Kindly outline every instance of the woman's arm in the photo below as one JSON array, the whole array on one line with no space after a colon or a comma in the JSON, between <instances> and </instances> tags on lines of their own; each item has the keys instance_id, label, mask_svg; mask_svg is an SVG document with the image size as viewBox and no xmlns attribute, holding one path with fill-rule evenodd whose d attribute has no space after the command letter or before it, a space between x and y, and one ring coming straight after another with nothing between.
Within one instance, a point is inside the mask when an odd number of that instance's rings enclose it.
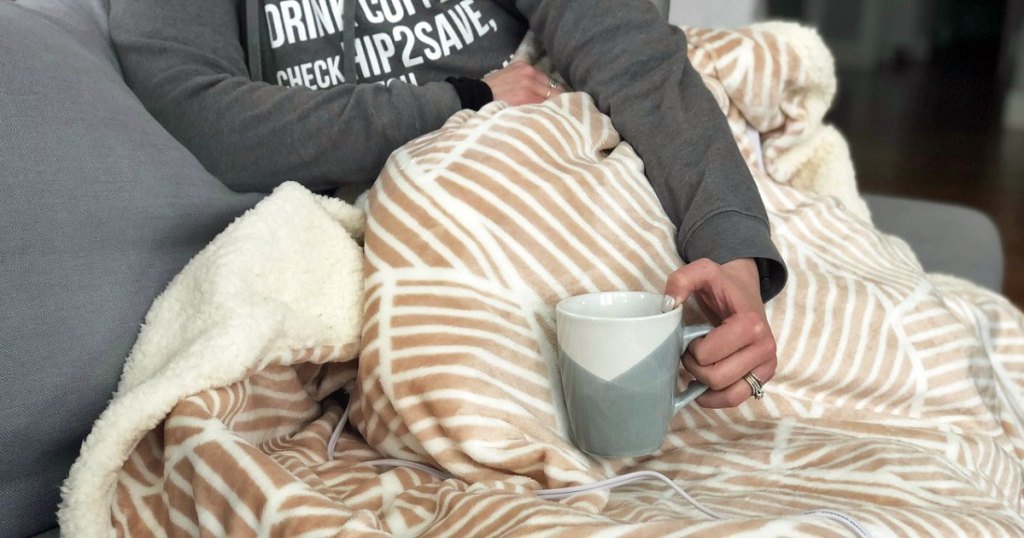
<instances>
[{"instance_id":1,"label":"woman's arm","mask_svg":"<svg viewBox=\"0 0 1024 538\"><path fill-rule=\"evenodd\" d=\"M343 85L325 91L282 87L250 80L240 39L235 0L111 0L110 30L128 83L150 112L211 172L232 189L242 191L268 191L284 181L295 180L314 190L333 188L345 183L373 181L390 153L409 140L440 127L448 117L462 107L454 88L446 83L433 83L420 87L398 82L388 87L379 84Z\"/></svg>"},{"instance_id":2,"label":"woman's arm","mask_svg":"<svg viewBox=\"0 0 1024 538\"><path fill-rule=\"evenodd\" d=\"M678 226L677 246L682 257L689 262L705 257L719 264L741 258L762 259L762 299L773 297L784 285L787 272L771 239L766 214L756 187L732 137L726 120L687 57L684 32L664 22L650 0L495 0L523 14L570 85L593 96L599 109L610 116L614 125L644 160L646 172L671 221Z\"/></svg>"},{"instance_id":3,"label":"woman's arm","mask_svg":"<svg viewBox=\"0 0 1024 538\"><path fill-rule=\"evenodd\" d=\"M750 374L766 384L777 369L776 343L761 303L781 291L786 279L785 267L771 239L766 213L757 190L720 110L687 59L685 36L680 30L665 23L649 0L498 0L510 4L524 14L568 83L593 95L598 108L610 116L614 125L644 160L647 176L673 224L678 225L677 248L687 264L671 275L666 285L667 308L692 296L717 327L692 345L683 358L684 368L710 388L696 401L704 407L732 407L748 399L754 391L744 377Z\"/></svg>"}]
</instances>

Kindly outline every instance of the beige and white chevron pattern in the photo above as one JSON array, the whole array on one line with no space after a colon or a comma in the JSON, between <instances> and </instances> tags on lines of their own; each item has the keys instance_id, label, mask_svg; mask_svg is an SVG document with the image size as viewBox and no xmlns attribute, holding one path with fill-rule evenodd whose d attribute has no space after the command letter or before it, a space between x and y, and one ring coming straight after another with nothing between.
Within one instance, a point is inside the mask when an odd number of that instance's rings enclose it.
<instances>
[{"instance_id":1,"label":"beige and white chevron pattern","mask_svg":"<svg viewBox=\"0 0 1024 538\"><path fill-rule=\"evenodd\" d=\"M657 454L637 459L597 461L566 442L553 355L552 303L583 290L662 289L666 274L678 266L671 229L642 173L642 163L583 94L568 94L541 106L515 108L494 104L479 113L460 112L443 128L395 152L371 196L365 243L366 275L364 335L358 374L346 363L329 363L346 350L308 349L269 359L245 381L184 399L139 445L119 475L112 501L112 525L119 536L364 536L393 535L494 536L673 536L708 535L847 536L846 530L834 521L798 514L821 507L841 509L881 536L1024 536L1021 502L1024 447L1024 316L1001 297L954 278L925 275L901 242L880 233L834 200L771 177L773 155L765 152L767 174L754 167L778 245L790 268L790 284L767 308L779 345L780 368L766 399L729 410L686 409L673 420L672 431ZM529 490L581 483L641 468L666 474L729 520L711 521L658 484L644 483L555 503L539 499ZM715 76L724 81L763 77L799 79L798 62L782 63L770 47L760 51L774 63L737 61ZM324 397L355 378L358 386L351 419L361 433L345 432L330 462L325 447L342 409ZM458 478L440 482L422 471L362 466L382 454L441 466ZM700 37L705 54L723 57L735 34ZM782 107L800 107L777 96L793 85L767 81L763 85ZM802 134L785 119L772 129Z\"/></svg>"}]
</instances>

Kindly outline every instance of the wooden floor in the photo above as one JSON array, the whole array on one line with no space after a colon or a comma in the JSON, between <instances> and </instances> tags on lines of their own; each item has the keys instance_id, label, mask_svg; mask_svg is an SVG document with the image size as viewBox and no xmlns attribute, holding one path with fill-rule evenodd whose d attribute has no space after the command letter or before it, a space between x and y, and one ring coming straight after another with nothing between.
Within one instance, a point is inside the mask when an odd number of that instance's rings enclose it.
<instances>
[{"instance_id":1,"label":"wooden floor","mask_svg":"<svg viewBox=\"0 0 1024 538\"><path fill-rule=\"evenodd\" d=\"M1006 263L1003 293L1019 307L1024 307L1024 131L1004 131L1000 123L1000 99L994 84L984 81L989 79L965 68L940 70L926 67L912 67L899 70L890 69L874 72L839 72L840 90L829 120L848 137L861 191L957 203L981 210L993 218L1001 232Z\"/></svg>"}]
</instances>

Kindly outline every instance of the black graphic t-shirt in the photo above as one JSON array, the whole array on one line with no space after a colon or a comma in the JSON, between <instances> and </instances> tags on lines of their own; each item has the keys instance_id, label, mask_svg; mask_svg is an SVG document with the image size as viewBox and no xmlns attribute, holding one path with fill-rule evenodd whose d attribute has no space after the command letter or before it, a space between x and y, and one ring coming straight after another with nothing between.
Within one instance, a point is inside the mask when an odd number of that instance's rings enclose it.
<instances>
[{"instance_id":1,"label":"black graphic t-shirt","mask_svg":"<svg viewBox=\"0 0 1024 538\"><path fill-rule=\"evenodd\" d=\"M479 77L508 63L528 28L520 15L509 12L494 2L467 0L356 0L354 58L358 83L400 80L415 85L438 81L450 76ZM343 29L344 0L266 0L262 3L261 34L263 80L283 86L303 86L315 89L326 89L345 83Z\"/></svg>"}]
</instances>

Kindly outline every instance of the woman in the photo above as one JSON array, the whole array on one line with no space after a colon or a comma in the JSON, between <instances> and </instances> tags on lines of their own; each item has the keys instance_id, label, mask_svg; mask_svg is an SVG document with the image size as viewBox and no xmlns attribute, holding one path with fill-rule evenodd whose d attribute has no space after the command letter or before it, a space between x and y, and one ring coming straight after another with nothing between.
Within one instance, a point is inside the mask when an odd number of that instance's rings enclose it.
<instances>
[{"instance_id":1,"label":"woman","mask_svg":"<svg viewBox=\"0 0 1024 538\"><path fill-rule=\"evenodd\" d=\"M411 139L440 127L452 113L499 99L514 105L541 102L563 90L527 64L507 63L528 28L535 33L574 89L588 92L644 160L649 180L678 232L677 248L686 265L671 276L665 290L673 303L695 294L709 316L722 323L682 358L685 368L712 388L697 401L707 407L735 406L760 391L776 370L775 344L762 305L784 287L785 265L772 242L763 205L720 111L687 59L685 35L664 22L647 0L146 0L111 0L110 30L129 84L154 116L232 190L266 191L289 179L319 191L373 181L390 152Z\"/></svg>"}]
</instances>

